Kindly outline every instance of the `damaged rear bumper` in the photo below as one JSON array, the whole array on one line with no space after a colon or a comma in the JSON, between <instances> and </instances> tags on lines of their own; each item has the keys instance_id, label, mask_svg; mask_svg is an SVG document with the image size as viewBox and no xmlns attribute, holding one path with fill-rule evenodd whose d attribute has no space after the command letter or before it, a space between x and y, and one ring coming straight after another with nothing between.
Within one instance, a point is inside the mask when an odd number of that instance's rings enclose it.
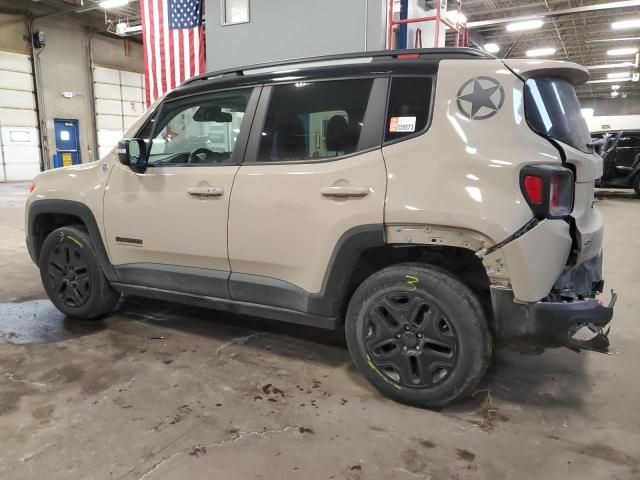
<instances>
[{"instance_id":1,"label":"damaged rear bumper","mask_svg":"<svg viewBox=\"0 0 640 480\"><path fill-rule=\"evenodd\" d=\"M611 303L607 306L600 305L595 298L569 301L542 301L523 304L515 303L512 289L491 286L491 291L494 319L494 332L498 342L525 351L563 346L575 350L590 350L604 353L608 351L609 343L607 326L612 318L616 295L612 295ZM575 338L577 332L587 326L594 336L587 340Z\"/></svg>"}]
</instances>

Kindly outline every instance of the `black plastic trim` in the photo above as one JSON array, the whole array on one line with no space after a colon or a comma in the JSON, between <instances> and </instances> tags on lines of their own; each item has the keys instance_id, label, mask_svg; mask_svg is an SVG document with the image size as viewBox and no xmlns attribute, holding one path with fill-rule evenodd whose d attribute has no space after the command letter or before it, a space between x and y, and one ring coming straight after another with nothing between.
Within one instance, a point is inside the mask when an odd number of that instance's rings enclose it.
<instances>
[{"instance_id":1,"label":"black plastic trim","mask_svg":"<svg viewBox=\"0 0 640 480\"><path fill-rule=\"evenodd\" d=\"M108 280L113 282L117 280L117 274L110 261L99 229L94 216L92 212L88 206L80 202L70 200L48 199L34 201L29 208L27 224L27 245L33 261L38 265L40 247L44 241L41 234L35 230L36 221L39 216L45 214L56 214L71 215L80 218L86 227L97 255L104 274Z\"/></svg>"},{"instance_id":2,"label":"black plastic trim","mask_svg":"<svg viewBox=\"0 0 640 480\"><path fill-rule=\"evenodd\" d=\"M111 284L115 289L124 294L135 295L167 301L172 301L197 306L219 310L241 315L247 315L327 329L335 329L338 323L337 317L315 315L273 306L255 304L247 302L194 294L141 286L128 285L119 283Z\"/></svg>"},{"instance_id":3,"label":"black plastic trim","mask_svg":"<svg viewBox=\"0 0 640 480\"><path fill-rule=\"evenodd\" d=\"M114 266L121 283L155 288L199 295L222 298L231 298L228 283L230 272L221 270L148 263L137 263Z\"/></svg>"}]
</instances>

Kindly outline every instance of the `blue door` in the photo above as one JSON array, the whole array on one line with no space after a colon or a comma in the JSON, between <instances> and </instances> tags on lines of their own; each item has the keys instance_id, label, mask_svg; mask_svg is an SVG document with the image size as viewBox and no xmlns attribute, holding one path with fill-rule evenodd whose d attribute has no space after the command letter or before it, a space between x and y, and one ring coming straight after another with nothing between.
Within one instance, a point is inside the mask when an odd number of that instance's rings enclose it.
<instances>
[{"instance_id":1,"label":"blue door","mask_svg":"<svg viewBox=\"0 0 640 480\"><path fill-rule=\"evenodd\" d=\"M79 135L78 120L74 119L54 119L54 128L56 143L56 154L54 157L54 167L68 166L80 163L80 152Z\"/></svg>"}]
</instances>

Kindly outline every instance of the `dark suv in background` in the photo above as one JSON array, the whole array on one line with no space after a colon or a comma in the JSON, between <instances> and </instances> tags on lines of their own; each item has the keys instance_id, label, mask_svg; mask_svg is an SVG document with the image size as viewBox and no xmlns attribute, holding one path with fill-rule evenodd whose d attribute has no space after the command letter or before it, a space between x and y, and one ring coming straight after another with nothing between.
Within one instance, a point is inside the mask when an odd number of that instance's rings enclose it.
<instances>
[{"instance_id":1,"label":"dark suv in background","mask_svg":"<svg viewBox=\"0 0 640 480\"><path fill-rule=\"evenodd\" d=\"M592 137L596 145L597 152L603 157L603 175L600 180L596 182L596 186L611 188L633 188L638 196L640 193L640 129L636 130L621 130L592 133Z\"/></svg>"}]
</instances>

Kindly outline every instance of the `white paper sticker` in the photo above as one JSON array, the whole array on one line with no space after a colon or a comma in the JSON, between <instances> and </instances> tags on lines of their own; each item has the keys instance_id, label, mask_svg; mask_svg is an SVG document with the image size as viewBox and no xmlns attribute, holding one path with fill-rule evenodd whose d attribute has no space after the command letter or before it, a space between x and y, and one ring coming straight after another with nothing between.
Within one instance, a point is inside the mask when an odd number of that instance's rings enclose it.
<instances>
[{"instance_id":1,"label":"white paper sticker","mask_svg":"<svg viewBox=\"0 0 640 480\"><path fill-rule=\"evenodd\" d=\"M414 132L416 125L416 116L408 116L406 117L392 117L390 121L389 132L394 133L401 133Z\"/></svg>"}]
</instances>

